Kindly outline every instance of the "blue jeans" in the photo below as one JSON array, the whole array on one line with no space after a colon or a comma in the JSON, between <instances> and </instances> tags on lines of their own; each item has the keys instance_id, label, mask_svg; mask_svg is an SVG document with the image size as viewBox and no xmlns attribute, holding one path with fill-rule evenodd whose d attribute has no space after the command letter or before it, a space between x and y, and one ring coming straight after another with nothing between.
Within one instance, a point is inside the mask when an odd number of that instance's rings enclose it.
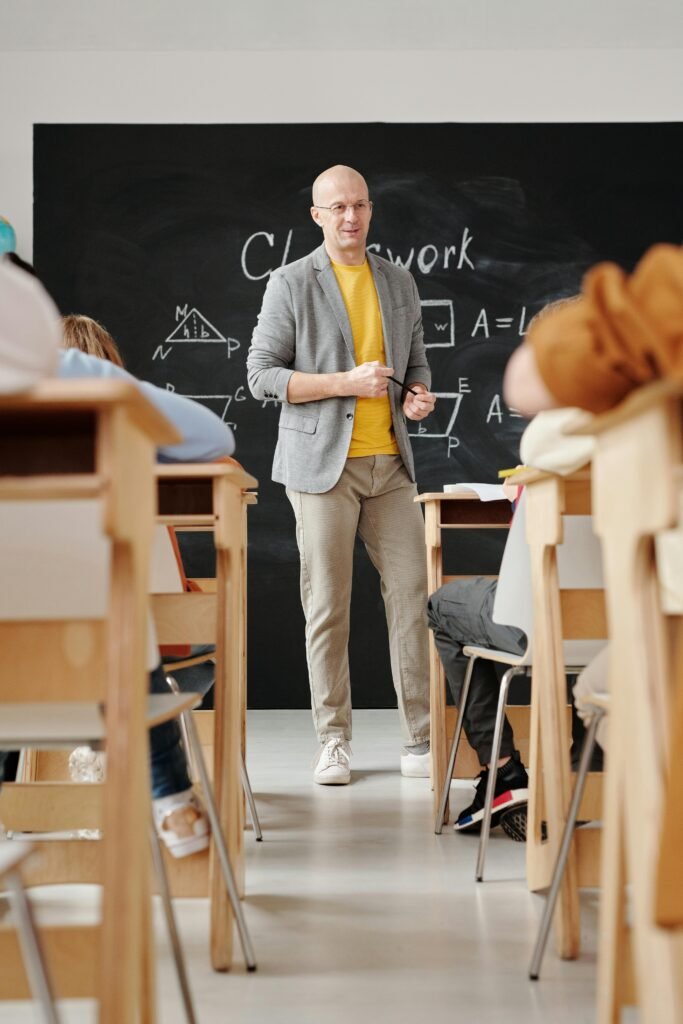
<instances>
[{"instance_id":1,"label":"blue jeans","mask_svg":"<svg viewBox=\"0 0 683 1024\"><path fill-rule=\"evenodd\" d=\"M174 719L150 730L149 740L150 750L150 766L152 798L156 799L174 794L190 788L191 784L188 773L185 753L181 744L181 736L178 721ZM150 693L169 693L169 689L162 666L158 666L150 674Z\"/></svg>"}]
</instances>

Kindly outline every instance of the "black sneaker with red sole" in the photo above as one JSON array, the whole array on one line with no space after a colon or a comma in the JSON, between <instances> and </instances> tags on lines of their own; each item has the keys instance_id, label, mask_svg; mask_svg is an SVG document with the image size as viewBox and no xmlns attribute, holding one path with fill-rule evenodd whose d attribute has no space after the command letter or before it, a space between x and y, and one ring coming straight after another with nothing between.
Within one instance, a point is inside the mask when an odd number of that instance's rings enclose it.
<instances>
[{"instance_id":1,"label":"black sneaker with red sole","mask_svg":"<svg viewBox=\"0 0 683 1024\"><path fill-rule=\"evenodd\" d=\"M526 837L526 813L528 798L528 776L526 770L519 759L519 755L516 751L507 763L497 770L491 819L491 827L501 824L509 836L522 842ZM484 815L484 807L489 774L489 769L483 769L478 777L474 798L471 804L461 812L454 826L455 831L466 832L479 832ZM510 830L504 826L510 818Z\"/></svg>"}]
</instances>

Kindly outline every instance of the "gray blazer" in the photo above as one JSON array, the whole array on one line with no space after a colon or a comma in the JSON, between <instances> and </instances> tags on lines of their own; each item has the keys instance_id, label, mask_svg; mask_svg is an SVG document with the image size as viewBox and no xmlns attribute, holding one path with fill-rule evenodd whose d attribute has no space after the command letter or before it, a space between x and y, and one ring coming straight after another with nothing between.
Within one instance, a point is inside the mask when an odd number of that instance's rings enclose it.
<instances>
[{"instance_id":1,"label":"gray blazer","mask_svg":"<svg viewBox=\"0 0 683 1024\"><path fill-rule=\"evenodd\" d=\"M272 478L294 490L322 494L336 484L344 467L352 435L356 398L351 396L296 404L286 402L288 380L294 371L319 374L348 371L356 365L353 338L347 312L324 244L304 258L274 271L270 277L247 359L248 385L256 400L274 399L282 403ZM430 386L431 377L424 349L420 300L411 272L368 251L381 312L386 360L398 379ZM406 469L414 481L414 462L401 402L402 393L398 385L388 385L394 433Z\"/></svg>"}]
</instances>

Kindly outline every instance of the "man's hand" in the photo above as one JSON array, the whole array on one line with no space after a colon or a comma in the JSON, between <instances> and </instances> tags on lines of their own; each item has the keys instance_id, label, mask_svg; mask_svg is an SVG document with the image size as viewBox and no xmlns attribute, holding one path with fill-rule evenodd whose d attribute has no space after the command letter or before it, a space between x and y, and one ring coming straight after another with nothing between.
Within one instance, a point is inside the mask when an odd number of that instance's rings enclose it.
<instances>
[{"instance_id":1,"label":"man's hand","mask_svg":"<svg viewBox=\"0 0 683 1024\"><path fill-rule=\"evenodd\" d=\"M359 365L345 374L345 385L344 394L360 397L381 397L387 395L388 379L393 373L393 369L382 365L377 360Z\"/></svg>"},{"instance_id":2,"label":"man's hand","mask_svg":"<svg viewBox=\"0 0 683 1024\"><path fill-rule=\"evenodd\" d=\"M427 390L422 384L408 384L417 394L406 392L405 398L403 404L403 410L406 418L415 421L419 421L425 418L433 411L436 401L435 395Z\"/></svg>"}]
</instances>

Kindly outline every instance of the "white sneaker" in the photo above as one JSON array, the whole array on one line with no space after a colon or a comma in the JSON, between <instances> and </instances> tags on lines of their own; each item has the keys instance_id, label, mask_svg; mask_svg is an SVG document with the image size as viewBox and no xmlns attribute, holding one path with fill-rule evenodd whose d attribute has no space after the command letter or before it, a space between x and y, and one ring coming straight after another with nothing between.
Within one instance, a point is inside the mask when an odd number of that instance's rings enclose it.
<instances>
[{"instance_id":1,"label":"white sneaker","mask_svg":"<svg viewBox=\"0 0 683 1024\"><path fill-rule=\"evenodd\" d=\"M182 792L153 800L152 805L156 831L173 858L182 858L205 849L209 846L209 825L206 813L197 795L191 788Z\"/></svg>"},{"instance_id":2,"label":"white sneaker","mask_svg":"<svg viewBox=\"0 0 683 1024\"><path fill-rule=\"evenodd\" d=\"M351 749L349 743L341 737L332 737L323 746L315 766L314 775L314 782L323 785L344 785L349 783L351 778L350 763Z\"/></svg>"},{"instance_id":3,"label":"white sneaker","mask_svg":"<svg viewBox=\"0 0 683 1024\"><path fill-rule=\"evenodd\" d=\"M68 768L71 782L101 783L105 781L106 773L106 755L104 751L96 751L88 746L79 746L72 750L68 760Z\"/></svg>"},{"instance_id":4,"label":"white sneaker","mask_svg":"<svg viewBox=\"0 0 683 1024\"><path fill-rule=\"evenodd\" d=\"M408 752L401 754L401 773L403 777L422 778L429 778L431 773L431 754L429 750L423 754L415 754Z\"/></svg>"}]
</instances>

